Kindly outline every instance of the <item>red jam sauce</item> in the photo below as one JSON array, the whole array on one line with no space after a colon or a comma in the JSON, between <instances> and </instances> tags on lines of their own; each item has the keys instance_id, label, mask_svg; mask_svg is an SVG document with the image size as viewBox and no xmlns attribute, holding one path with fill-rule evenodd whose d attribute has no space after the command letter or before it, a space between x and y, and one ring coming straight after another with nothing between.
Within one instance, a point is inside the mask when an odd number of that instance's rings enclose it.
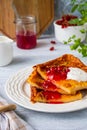
<instances>
[{"instance_id":1,"label":"red jam sauce","mask_svg":"<svg viewBox=\"0 0 87 130\"><path fill-rule=\"evenodd\" d=\"M44 89L45 90L50 91L48 90L52 91L50 90L55 91L58 89L58 88L48 80L46 81L44 81L42 85L42 86Z\"/></svg>"},{"instance_id":2,"label":"red jam sauce","mask_svg":"<svg viewBox=\"0 0 87 130\"><path fill-rule=\"evenodd\" d=\"M61 104L65 102L63 102L49 102L49 104Z\"/></svg>"},{"instance_id":3,"label":"red jam sauce","mask_svg":"<svg viewBox=\"0 0 87 130\"><path fill-rule=\"evenodd\" d=\"M58 81L61 80L65 80L67 77L67 73L70 71L69 68L68 68L64 66L58 66L56 67L52 67L50 68L46 71L48 80L54 80Z\"/></svg>"},{"instance_id":4,"label":"red jam sauce","mask_svg":"<svg viewBox=\"0 0 87 130\"><path fill-rule=\"evenodd\" d=\"M61 94L57 92L45 91L43 91L43 93L44 97L48 100L53 100L61 98Z\"/></svg>"},{"instance_id":5,"label":"red jam sauce","mask_svg":"<svg viewBox=\"0 0 87 130\"><path fill-rule=\"evenodd\" d=\"M76 24L70 24L69 21L73 19L76 19L77 17L78 16L70 15L64 15L63 14L62 19L58 20L56 23L56 24L61 25L62 28L65 28L69 26L76 26Z\"/></svg>"},{"instance_id":6,"label":"red jam sauce","mask_svg":"<svg viewBox=\"0 0 87 130\"><path fill-rule=\"evenodd\" d=\"M21 31L16 34L17 42L17 46L22 49L30 49L35 48L37 43L36 42L36 34L34 32L30 32L28 31L27 30L26 35L24 31Z\"/></svg>"}]
</instances>

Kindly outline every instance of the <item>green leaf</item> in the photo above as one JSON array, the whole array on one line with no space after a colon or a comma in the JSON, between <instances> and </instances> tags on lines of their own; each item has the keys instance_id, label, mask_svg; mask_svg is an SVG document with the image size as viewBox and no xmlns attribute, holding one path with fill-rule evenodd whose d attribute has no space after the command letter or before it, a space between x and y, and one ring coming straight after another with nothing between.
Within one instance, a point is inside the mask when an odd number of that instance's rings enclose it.
<instances>
[{"instance_id":1,"label":"green leaf","mask_svg":"<svg viewBox=\"0 0 87 130\"><path fill-rule=\"evenodd\" d=\"M72 39L75 39L76 37L76 35L74 35L73 34Z\"/></svg>"},{"instance_id":2,"label":"green leaf","mask_svg":"<svg viewBox=\"0 0 87 130\"><path fill-rule=\"evenodd\" d=\"M71 37L68 39L68 43L70 43L72 41L72 37Z\"/></svg>"},{"instance_id":3,"label":"green leaf","mask_svg":"<svg viewBox=\"0 0 87 130\"><path fill-rule=\"evenodd\" d=\"M71 0L71 4L74 5L74 3L78 0Z\"/></svg>"},{"instance_id":4,"label":"green leaf","mask_svg":"<svg viewBox=\"0 0 87 130\"><path fill-rule=\"evenodd\" d=\"M71 51L72 50L76 50L78 46L79 45L74 44L70 46Z\"/></svg>"},{"instance_id":5,"label":"green leaf","mask_svg":"<svg viewBox=\"0 0 87 130\"><path fill-rule=\"evenodd\" d=\"M64 41L64 44L68 44L68 42Z\"/></svg>"},{"instance_id":6,"label":"green leaf","mask_svg":"<svg viewBox=\"0 0 87 130\"><path fill-rule=\"evenodd\" d=\"M80 47L81 41L80 37L79 39L74 40L74 44L70 46L71 51L72 50L76 50L78 47L79 45Z\"/></svg>"},{"instance_id":7,"label":"green leaf","mask_svg":"<svg viewBox=\"0 0 87 130\"><path fill-rule=\"evenodd\" d=\"M87 55L87 48L83 48L82 50L82 54L85 58Z\"/></svg>"},{"instance_id":8,"label":"green leaf","mask_svg":"<svg viewBox=\"0 0 87 130\"><path fill-rule=\"evenodd\" d=\"M71 10L72 13L75 12L78 7L78 4L77 4L73 6Z\"/></svg>"},{"instance_id":9,"label":"green leaf","mask_svg":"<svg viewBox=\"0 0 87 130\"><path fill-rule=\"evenodd\" d=\"M87 30L83 29L79 31L82 33L85 33L86 31Z\"/></svg>"},{"instance_id":10,"label":"green leaf","mask_svg":"<svg viewBox=\"0 0 87 130\"><path fill-rule=\"evenodd\" d=\"M71 24L81 25L82 24L80 19L76 18L77 19L73 19L68 22Z\"/></svg>"}]
</instances>

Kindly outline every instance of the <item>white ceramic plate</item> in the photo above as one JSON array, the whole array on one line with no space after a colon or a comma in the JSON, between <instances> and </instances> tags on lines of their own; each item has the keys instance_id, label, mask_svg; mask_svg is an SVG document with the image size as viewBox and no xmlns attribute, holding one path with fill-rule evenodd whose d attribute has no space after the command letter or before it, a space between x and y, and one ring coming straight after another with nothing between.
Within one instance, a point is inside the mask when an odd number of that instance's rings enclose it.
<instances>
[{"instance_id":1,"label":"white ceramic plate","mask_svg":"<svg viewBox=\"0 0 87 130\"><path fill-rule=\"evenodd\" d=\"M37 111L45 112L56 113L61 113L74 111L79 110L86 108L87 108L87 96L81 100L69 103L61 104L52 104L38 103L32 104L34 103L30 102L30 88L29 84L26 83L26 80L29 75L32 71L32 67L27 67L29 68L22 69L22 70L18 72L9 79L6 84L6 92L9 98L16 103L21 106L25 108Z\"/></svg>"}]
</instances>

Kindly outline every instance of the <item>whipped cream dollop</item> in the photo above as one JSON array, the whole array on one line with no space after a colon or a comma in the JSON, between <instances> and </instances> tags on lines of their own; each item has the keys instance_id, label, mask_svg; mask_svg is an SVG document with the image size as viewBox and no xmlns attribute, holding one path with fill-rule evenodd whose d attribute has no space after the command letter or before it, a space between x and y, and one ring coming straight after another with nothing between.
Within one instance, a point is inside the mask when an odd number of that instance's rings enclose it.
<instances>
[{"instance_id":1,"label":"whipped cream dollop","mask_svg":"<svg viewBox=\"0 0 87 130\"><path fill-rule=\"evenodd\" d=\"M69 71L70 70L67 74L67 79L70 79L80 81L87 81L87 72L86 72L83 70L79 68L77 68L69 67Z\"/></svg>"}]
</instances>

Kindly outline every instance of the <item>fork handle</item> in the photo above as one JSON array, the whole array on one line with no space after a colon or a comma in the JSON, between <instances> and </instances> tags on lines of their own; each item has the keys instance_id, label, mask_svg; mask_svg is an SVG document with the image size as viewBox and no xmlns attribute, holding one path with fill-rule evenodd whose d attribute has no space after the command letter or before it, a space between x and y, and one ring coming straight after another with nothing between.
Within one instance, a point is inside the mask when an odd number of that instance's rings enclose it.
<instances>
[{"instance_id":1,"label":"fork handle","mask_svg":"<svg viewBox=\"0 0 87 130\"><path fill-rule=\"evenodd\" d=\"M16 109L16 105L14 104L10 104L8 105L4 105L0 106L0 112L4 112L14 110Z\"/></svg>"}]
</instances>

